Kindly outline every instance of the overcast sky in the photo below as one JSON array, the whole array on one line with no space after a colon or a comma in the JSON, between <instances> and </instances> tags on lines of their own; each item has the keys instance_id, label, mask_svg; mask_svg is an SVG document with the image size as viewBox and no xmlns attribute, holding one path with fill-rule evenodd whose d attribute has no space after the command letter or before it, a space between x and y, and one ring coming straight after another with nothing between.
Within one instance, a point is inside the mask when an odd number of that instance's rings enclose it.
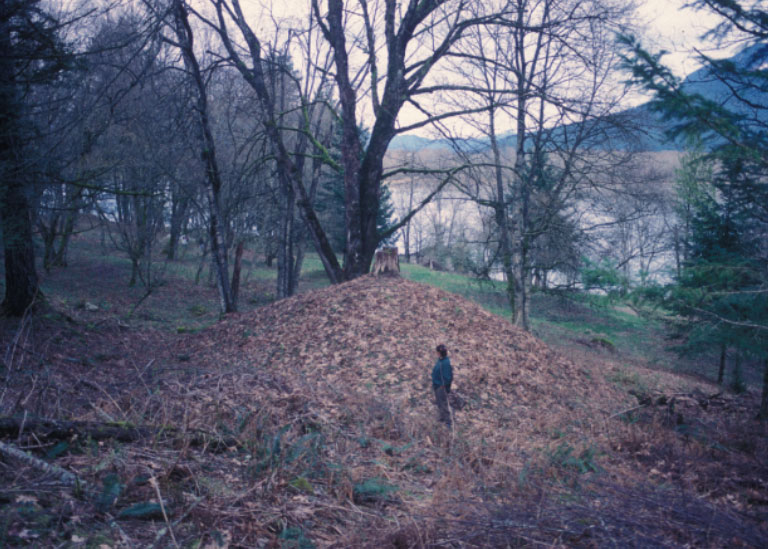
<instances>
[{"instance_id":1,"label":"overcast sky","mask_svg":"<svg viewBox=\"0 0 768 549\"><path fill-rule=\"evenodd\" d=\"M716 26L719 20L705 11L698 11L684 7L688 0L637 0L639 5L637 13L640 25L637 33L644 47L653 53L663 49L670 53L663 60L679 77L683 77L699 68L692 49L697 48L714 57L724 57L733 55L734 50L718 50L711 41L704 41L700 38L702 34ZM309 5L309 0L241 0L249 18L258 31L265 31L273 26L268 16L270 12L279 18L295 17L303 20ZM401 124L407 124L420 118L419 114L404 108L400 115ZM638 92L628 95L625 99L627 106L638 104L647 100L647 96ZM429 134L431 129L425 128L414 133L424 135Z\"/></svg>"},{"instance_id":2,"label":"overcast sky","mask_svg":"<svg viewBox=\"0 0 768 549\"><path fill-rule=\"evenodd\" d=\"M679 76L683 76L699 68L691 56L691 50L695 47L706 50L710 54L717 57L717 49L710 43L700 40L700 36L719 22L718 18L705 10L698 11L683 7L692 0L638 0L638 15L646 26L641 41L653 51L664 49L671 53L665 58ZM306 10L308 5L307 0L244 0L243 4L257 22L265 12L272 12L279 16L296 16ZM723 52L723 57L734 52Z\"/></svg>"},{"instance_id":3,"label":"overcast sky","mask_svg":"<svg viewBox=\"0 0 768 549\"><path fill-rule=\"evenodd\" d=\"M661 49L671 52L664 59L677 75L682 77L696 70L698 66L691 54L693 48L698 48L715 57L725 57L733 54L733 50L718 50L711 41L701 41L700 36L717 25L720 20L704 10L698 11L683 6L688 2L682 0L644 0L638 10L640 17L646 21L647 27L643 42L652 52Z\"/></svg>"}]
</instances>

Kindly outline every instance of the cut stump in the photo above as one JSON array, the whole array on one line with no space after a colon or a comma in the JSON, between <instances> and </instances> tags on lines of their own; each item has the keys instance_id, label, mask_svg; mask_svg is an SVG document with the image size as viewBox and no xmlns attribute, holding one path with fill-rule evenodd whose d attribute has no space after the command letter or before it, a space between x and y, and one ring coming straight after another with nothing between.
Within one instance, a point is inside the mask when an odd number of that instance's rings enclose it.
<instances>
[{"instance_id":1,"label":"cut stump","mask_svg":"<svg viewBox=\"0 0 768 549\"><path fill-rule=\"evenodd\" d=\"M387 274L397 276L399 276L400 271L398 249L397 247L387 247L375 252L375 262L371 273L378 275Z\"/></svg>"}]
</instances>

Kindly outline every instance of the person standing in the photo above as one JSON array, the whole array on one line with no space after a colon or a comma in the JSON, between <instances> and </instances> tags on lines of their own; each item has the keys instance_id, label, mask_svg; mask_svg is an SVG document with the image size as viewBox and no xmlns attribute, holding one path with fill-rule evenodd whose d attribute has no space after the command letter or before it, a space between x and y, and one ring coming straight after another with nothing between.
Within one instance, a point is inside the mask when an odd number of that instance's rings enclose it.
<instances>
[{"instance_id":1,"label":"person standing","mask_svg":"<svg viewBox=\"0 0 768 549\"><path fill-rule=\"evenodd\" d=\"M437 359L432 371L432 383L438 409L438 420L449 427L451 426L451 416L447 396L450 392L453 376L452 369L446 346L441 344L436 347Z\"/></svg>"}]
</instances>

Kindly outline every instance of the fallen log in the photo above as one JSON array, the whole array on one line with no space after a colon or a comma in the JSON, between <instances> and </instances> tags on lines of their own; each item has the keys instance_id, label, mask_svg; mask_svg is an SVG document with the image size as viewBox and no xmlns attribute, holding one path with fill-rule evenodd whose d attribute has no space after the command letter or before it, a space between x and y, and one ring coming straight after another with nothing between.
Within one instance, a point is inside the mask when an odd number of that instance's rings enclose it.
<instances>
[{"instance_id":1,"label":"fallen log","mask_svg":"<svg viewBox=\"0 0 768 549\"><path fill-rule=\"evenodd\" d=\"M31 432L40 440L50 439L59 440L66 440L75 436L97 440L113 439L122 442L133 442L154 436L169 439L185 437L191 446L203 446L215 451L221 451L233 446L239 446L240 442L235 437L222 437L199 430L183 431L173 427L139 426L122 423L59 420L47 418L13 417L0 417L0 437L20 437L22 433Z\"/></svg>"},{"instance_id":2,"label":"fallen log","mask_svg":"<svg viewBox=\"0 0 768 549\"><path fill-rule=\"evenodd\" d=\"M48 463L25 452L11 445L0 442L0 455L4 455L12 458L52 476L56 477L61 483L68 486L85 490L87 487L86 483L76 475L53 464Z\"/></svg>"},{"instance_id":3,"label":"fallen log","mask_svg":"<svg viewBox=\"0 0 768 549\"><path fill-rule=\"evenodd\" d=\"M654 405L659 406L672 405L676 402L688 402L696 404L705 409L710 405L716 403L727 400L723 396L723 391L711 394L707 394L700 391L689 392L663 393L658 393L652 394L630 390L629 393L637 398L638 402L641 406Z\"/></svg>"}]
</instances>

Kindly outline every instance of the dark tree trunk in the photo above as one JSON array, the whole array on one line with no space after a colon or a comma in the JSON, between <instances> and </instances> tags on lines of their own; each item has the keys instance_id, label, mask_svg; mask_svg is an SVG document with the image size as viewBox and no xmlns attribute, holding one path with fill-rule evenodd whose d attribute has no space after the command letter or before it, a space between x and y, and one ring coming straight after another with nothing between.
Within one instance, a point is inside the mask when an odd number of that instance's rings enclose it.
<instances>
[{"instance_id":1,"label":"dark tree trunk","mask_svg":"<svg viewBox=\"0 0 768 549\"><path fill-rule=\"evenodd\" d=\"M233 301L236 307L238 301L241 277L242 258L244 251L244 240L239 239L236 246L231 287Z\"/></svg>"},{"instance_id":2,"label":"dark tree trunk","mask_svg":"<svg viewBox=\"0 0 768 549\"><path fill-rule=\"evenodd\" d=\"M206 262L208 254L208 243L204 240L199 246L201 253L200 263L197 270L195 278L195 285L199 284Z\"/></svg>"},{"instance_id":3,"label":"dark tree trunk","mask_svg":"<svg viewBox=\"0 0 768 549\"><path fill-rule=\"evenodd\" d=\"M130 287L134 287L140 275L140 265L138 260L132 257L131 260L131 266L132 268L131 273L131 277L128 286Z\"/></svg>"},{"instance_id":4,"label":"dark tree trunk","mask_svg":"<svg viewBox=\"0 0 768 549\"><path fill-rule=\"evenodd\" d=\"M10 22L6 20L0 23L0 75L0 221L4 250L5 278L5 296L1 306L9 315L20 316L30 307L39 291L38 280L35 263L31 215L31 210L19 167L22 160L22 145L18 118L21 109L15 64L8 54L12 49Z\"/></svg>"},{"instance_id":5,"label":"dark tree trunk","mask_svg":"<svg viewBox=\"0 0 768 549\"><path fill-rule=\"evenodd\" d=\"M516 136L516 146L514 168L515 191L512 197L512 206L511 217L513 221L512 232L512 241L510 246L514 296L511 302L513 324L527 330L528 328L528 315L527 311L528 297L526 290L526 261L525 252L526 214L523 201L526 194L527 183L523 173L525 165L525 143L527 127L526 99L530 84L527 80L527 64L525 50L520 42L516 52L517 73L516 77L517 81L516 117L517 121ZM517 13L517 22L520 28L524 28L524 6L519 3ZM523 42L518 35L516 41Z\"/></svg>"},{"instance_id":6,"label":"dark tree trunk","mask_svg":"<svg viewBox=\"0 0 768 549\"><path fill-rule=\"evenodd\" d=\"M43 267L46 272L49 272L52 265L55 254L55 228L54 224L59 223L55 220L50 228L42 222L38 221L37 226L38 230L43 242Z\"/></svg>"},{"instance_id":7,"label":"dark tree trunk","mask_svg":"<svg viewBox=\"0 0 768 549\"><path fill-rule=\"evenodd\" d=\"M186 8L182 0L176 0L174 4L176 23L176 33L191 82L195 87L198 135L207 181L206 195L209 208L209 223L210 247L220 298L222 312L227 313L236 311L236 305L232 298L228 269L226 249L222 241L221 232L220 192L222 184L215 149L215 143L210 126L206 86L194 49L193 35L188 19Z\"/></svg>"},{"instance_id":8,"label":"dark tree trunk","mask_svg":"<svg viewBox=\"0 0 768 549\"><path fill-rule=\"evenodd\" d=\"M277 275L277 288L276 297L280 299L293 295L293 277L295 233L295 195L291 186L285 183L281 185L281 192L283 196L283 208L280 231L280 238L278 254Z\"/></svg>"},{"instance_id":9,"label":"dark tree trunk","mask_svg":"<svg viewBox=\"0 0 768 549\"><path fill-rule=\"evenodd\" d=\"M763 385L762 392L761 405L758 417L762 422L768 420L768 357L764 361L764 366Z\"/></svg>"},{"instance_id":10,"label":"dark tree trunk","mask_svg":"<svg viewBox=\"0 0 768 549\"><path fill-rule=\"evenodd\" d=\"M298 289L303 263L305 255L305 246L299 242L296 247L296 253L295 260L293 265L292 274L292 285L293 293L295 293Z\"/></svg>"},{"instance_id":11,"label":"dark tree trunk","mask_svg":"<svg viewBox=\"0 0 768 549\"><path fill-rule=\"evenodd\" d=\"M724 381L724 377L726 362L727 347L725 344L721 344L721 349L719 361L719 366L717 379L717 383L721 385Z\"/></svg>"},{"instance_id":12,"label":"dark tree trunk","mask_svg":"<svg viewBox=\"0 0 768 549\"><path fill-rule=\"evenodd\" d=\"M499 229L500 239L499 244L503 270L505 277L507 297L514 316L516 297L515 275L513 271L509 223L507 211L507 201L504 181L502 160L495 130L495 111L492 107L489 112L489 133L494 162L494 172L496 188L496 200L494 206L494 214L496 223Z\"/></svg>"},{"instance_id":13,"label":"dark tree trunk","mask_svg":"<svg viewBox=\"0 0 768 549\"><path fill-rule=\"evenodd\" d=\"M66 267L68 264L68 251L69 243L73 234L78 216L78 209L73 209L67 214L58 249L53 259L53 266Z\"/></svg>"},{"instance_id":14,"label":"dark tree trunk","mask_svg":"<svg viewBox=\"0 0 768 549\"><path fill-rule=\"evenodd\" d=\"M181 200L177 197L174 197L174 202L172 206L172 211L170 223L169 242L167 255L168 259L174 261L177 257L179 242L187 212L187 204L186 200Z\"/></svg>"},{"instance_id":15,"label":"dark tree trunk","mask_svg":"<svg viewBox=\"0 0 768 549\"><path fill-rule=\"evenodd\" d=\"M7 313L13 316L22 316L33 302L39 291L39 285L35 262L29 204L24 190L24 186L13 174L6 171L3 175L0 203L0 216L2 220L2 232L4 248L5 280L5 296L2 306Z\"/></svg>"}]
</instances>

